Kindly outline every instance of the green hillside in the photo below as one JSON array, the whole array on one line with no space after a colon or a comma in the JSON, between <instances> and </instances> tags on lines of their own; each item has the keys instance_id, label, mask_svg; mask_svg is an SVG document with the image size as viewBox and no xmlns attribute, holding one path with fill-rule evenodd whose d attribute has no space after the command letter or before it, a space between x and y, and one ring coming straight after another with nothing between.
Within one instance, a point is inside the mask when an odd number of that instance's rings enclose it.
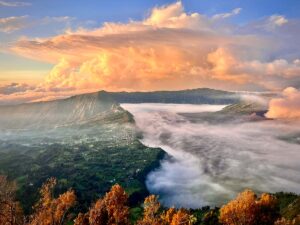
<instances>
[{"instance_id":1,"label":"green hillside","mask_svg":"<svg viewBox=\"0 0 300 225\"><path fill-rule=\"evenodd\" d=\"M146 195L147 191L144 182L146 174L157 166L164 153L161 149L154 149L146 147L139 142L132 115L121 108L117 102L103 92L72 97L67 99L54 101L19 105L15 106L1 106L0 111L2 125L0 131L0 174L8 175L9 179L17 180L19 187L18 194L27 214L37 197L37 190L46 179L52 176L58 178L57 194L71 187L77 192L79 202L81 207L88 207L91 202L109 189L115 183L120 183L131 195L132 204L136 203Z\"/></svg>"}]
</instances>

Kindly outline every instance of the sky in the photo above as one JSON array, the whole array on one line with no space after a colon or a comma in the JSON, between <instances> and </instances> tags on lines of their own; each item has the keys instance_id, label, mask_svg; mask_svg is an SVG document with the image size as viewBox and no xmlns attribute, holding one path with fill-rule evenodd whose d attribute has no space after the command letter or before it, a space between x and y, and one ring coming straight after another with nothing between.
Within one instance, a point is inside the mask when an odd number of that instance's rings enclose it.
<instances>
[{"instance_id":1,"label":"sky","mask_svg":"<svg viewBox=\"0 0 300 225\"><path fill-rule=\"evenodd\" d=\"M9 104L47 100L62 98L72 95L100 90L119 91L175 90L206 87L235 91L273 91L280 92L288 88L298 94L300 84L300 1L296 0L184 0L180 1L158 0L141 1L137 0L126 1L122 0L79 0L75 1L67 0L0 0L0 104Z\"/></svg>"}]
</instances>

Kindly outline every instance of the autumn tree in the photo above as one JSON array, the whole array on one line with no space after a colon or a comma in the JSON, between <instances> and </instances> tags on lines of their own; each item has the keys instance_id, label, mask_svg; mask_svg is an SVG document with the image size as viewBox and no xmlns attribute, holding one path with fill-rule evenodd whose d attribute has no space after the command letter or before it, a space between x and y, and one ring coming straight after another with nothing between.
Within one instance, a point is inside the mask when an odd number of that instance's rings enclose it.
<instances>
[{"instance_id":1,"label":"autumn tree","mask_svg":"<svg viewBox=\"0 0 300 225\"><path fill-rule=\"evenodd\" d=\"M127 206L128 196L125 191L120 185L116 184L111 189L108 193L105 194L104 198L98 199L94 205L90 209L88 213L84 214L80 213L75 220L75 225L129 225L129 207Z\"/></svg>"},{"instance_id":2,"label":"autumn tree","mask_svg":"<svg viewBox=\"0 0 300 225\"><path fill-rule=\"evenodd\" d=\"M109 220L107 208L103 199L99 199L93 206L90 210L88 214L88 218L89 222L90 225L107 225Z\"/></svg>"},{"instance_id":3,"label":"autumn tree","mask_svg":"<svg viewBox=\"0 0 300 225\"><path fill-rule=\"evenodd\" d=\"M239 194L236 199L231 201L220 209L220 222L226 225L273 225L278 216L276 208L276 198L268 194L263 194L259 200L254 192L250 190L246 190Z\"/></svg>"},{"instance_id":4,"label":"autumn tree","mask_svg":"<svg viewBox=\"0 0 300 225\"><path fill-rule=\"evenodd\" d=\"M57 198L54 198L54 188L56 184L56 178L50 178L45 182L40 190L41 199L37 203L34 208L35 213L31 216L29 224L32 225L41 225L39 224L48 225L62 225L65 220L70 208L74 205L76 201L76 197L74 191L70 190L62 194Z\"/></svg>"},{"instance_id":5,"label":"autumn tree","mask_svg":"<svg viewBox=\"0 0 300 225\"><path fill-rule=\"evenodd\" d=\"M195 223L196 221L195 217L191 216L188 211L183 209L180 209L174 214L171 222L170 225L191 225Z\"/></svg>"},{"instance_id":6,"label":"autumn tree","mask_svg":"<svg viewBox=\"0 0 300 225\"><path fill-rule=\"evenodd\" d=\"M154 195L151 195L147 197L144 202L144 210L143 217L139 222L138 220L138 225L160 225L162 224L162 220L160 216L159 211L161 206L158 200L158 197Z\"/></svg>"},{"instance_id":7,"label":"autumn tree","mask_svg":"<svg viewBox=\"0 0 300 225\"><path fill-rule=\"evenodd\" d=\"M19 203L15 200L16 184L17 183L8 181L6 176L0 176L0 224L3 225L19 225L24 224L24 219L22 210Z\"/></svg>"},{"instance_id":8,"label":"autumn tree","mask_svg":"<svg viewBox=\"0 0 300 225\"><path fill-rule=\"evenodd\" d=\"M126 205L128 200L128 196L124 189L119 185L117 184L111 188L110 192L106 193L105 198L104 196L104 201L107 211L109 219L108 220L108 224L115 225L124 225L129 224L129 207Z\"/></svg>"},{"instance_id":9,"label":"autumn tree","mask_svg":"<svg viewBox=\"0 0 300 225\"><path fill-rule=\"evenodd\" d=\"M163 223L167 225L172 223L173 217L176 213L176 209L173 207L170 208L164 212L163 212L161 216L161 221L162 219Z\"/></svg>"},{"instance_id":10,"label":"autumn tree","mask_svg":"<svg viewBox=\"0 0 300 225\"><path fill-rule=\"evenodd\" d=\"M89 222L89 216L86 212L86 214L82 213L79 213L77 217L74 221L74 225L87 225L91 224Z\"/></svg>"}]
</instances>

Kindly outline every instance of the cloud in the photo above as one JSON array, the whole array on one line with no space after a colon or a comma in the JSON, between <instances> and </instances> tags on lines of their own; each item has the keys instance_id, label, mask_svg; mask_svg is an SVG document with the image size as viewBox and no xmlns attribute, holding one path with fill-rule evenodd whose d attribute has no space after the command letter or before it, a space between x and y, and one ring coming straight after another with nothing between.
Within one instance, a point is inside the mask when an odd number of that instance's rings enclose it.
<instances>
[{"instance_id":1,"label":"cloud","mask_svg":"<svg viewBox=\"0 0 300 225\"><path fill-rule=\"evenodd\" d=\"M31 4L32 3L25 2L21 2L5 1L0 1L0 6L11 7L17 7L30 6Z\"/></svg>"},{"instance_id":2,"label":"cloud","mask_svg":"<svg viewBox=\"0 0 300 225\"><path fill-rule=\"evenodd\" d=\"M268 118L283 119L300 119L300 92L298 89L291 87L287 87L289 88L284 89L282 93L282 97L275 98L270 101L269 105L269 109L266 115Z\"/></svg>"},{"instance_id":3,"label":"cloud","mask_svg":"<svg viewBox=\"0 0 300 225\"><path fill-rule=\"evenodd\" d=\"M10 50L16 54L36 60L54 64L53 68L46 77L43 85L47 87L58 87L62 90L77 89L103 89L115 91L177 89L204 87L237 90L278 90L296 83L300 85L299 70L300 66L298 61L300 56L294 48L288 48L297 35L293 34L281 39L281 35L293 32L297 34L296 30L288 27L294 23L290 22L277 28L290 30L274 34L278 30L260 32L253 27L265 26L267 20L260 21L256 25L247 26L243 29L225 21L229 16L240 13L240 9L236 9L229 13L220 15L217 19L197 13L187 13L181 2L153 8L145 19L138 21L131 20L126 23L114 23L106 22L101 27L93 29L80 28L74 31L68 30L63 34L47 38L28 39L24 38L18 41ZM58 20L68 20L71 18L63 17ZM293 26L297 27L297 20Z\"/></svg>"},{"instance_id":4,"label":"cloud","mask_svg":"<svg viewBox=\"0 0 300 225\"><path fill-rule=\"evenodd\" d=\"M27 22L28 16L20 16L16 17L10 17L0 18L0 32L10 33L14 31L22 29L26 27L27 27L28 23Z\"/></svg>"},{"instance_id":5,"label":"cloud","mask_svg":"<svg viewBox=\"0 0 300 225\"><path fill-rule=\"evenodd\" d=\"M288 23L288 21L284 16L280 15L273 15L271 16L270 16L268 20L269 20L270 24L270 25L275 26L282 26L287 23Z\"/></svg>"},{"instance_id":6,"label":"cloud","mask_svg":"<svg viewBox=\"0 0 300 225\"><path fill-rule=\"evenodd\" d=\"M173 4L164 6L162 7L157 7L153 9L152 10L148 18L144 21L143 22L144 25L148 25L159 28L182 28L187 29L191 28L196 29L203 29L207 28L207 19L203 16L198 13L194 13L188 14L184 12L184 9L182 3L180 1Z\"/></svg>"},{"instance_id":7,"label":"cloud","mask_svg":"<svg viewBox=\"0 0 300 225\"><path fill-rule=\"evenodd\" d=\"M70 26L71 22L75 20L75 18L66 16L56 17L51 17L47 16L40 19L30 17L26 15L24 16L10 17L0 18L0 32L11 33L18 30L31 28L33 27L37 28L36 27L40 28L47 25L49 29L49 25L55 25L56 27L60 25L66 25Z\"/></svg>"},{"instance_id":8,"label":"cloud","mask_svg":"<svg viewBox=\"0 0 300 225\"><path fill-rule=\"evenodd\" d=\"M229 13L225 13L217 14L212 17L212 19L216 20L220 19L224 19L229 18L236 15L240 14L240 13L242 10L242 8L236 8L234 9L230 12Z\"/></svg>"},{"instance_id":9,"label":"cloud","mask_svg":"<svg viewBox=\"0 0 300 225\"><path fill-rule=\"evenodd\" d=\"M1 86L0 87L0 96L3 95L8 95L21 92L25 92L29 90L33 90L34 88L34 87L27 84L12 83L7 85Z\"/></svg>"},{"instance_id":10,"label":"cloud","mask_svg":"<svg viewBox=\"0 0 300 225\"><path fill-rule=\"evenodd\" d=\"M295 122L265 120L254 123L249 123L236 117L237 121L231 121L230 123L218 122L211 123L201 116L202 111L211 112L212 108L205 106L192 106L188 105L180 106L165 104L121 104L124 108L133 114L137 125L143 134L142 142L147 146L160 147L170 155L161 162L161 167L148 175L146 185L151 193L159 195L162 203L166 206L170 206L199 208L206 205L219 206L231 199L238 193L246 188L250 188L258 192L275 192L282 191L299 193L300 172L300 164L299 144L293 142L299 136L300 128L299 123ZM193 111L191 115L187 113L183 115L177 113ZM216 111L219 106L215 106Z\"/></svg>"}]
</instances>

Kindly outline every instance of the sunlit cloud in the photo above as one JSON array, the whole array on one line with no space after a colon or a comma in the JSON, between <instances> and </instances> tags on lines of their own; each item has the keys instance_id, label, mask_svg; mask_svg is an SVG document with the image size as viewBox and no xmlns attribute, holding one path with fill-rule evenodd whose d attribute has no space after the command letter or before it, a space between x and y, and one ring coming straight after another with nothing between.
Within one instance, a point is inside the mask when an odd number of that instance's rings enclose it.
<instances>
[{"instance_id":1,"label":"sunlit cloud","mask_svg":"<svg viewBox=\"0 0 300 225\"><path fill-rule=\"evenodd\" d=\"M267 113L266 112L266 116L270 118L283 119L300 119L300 91L295 88L291 87L287 87L282 93L282 97L272 99L269 104L269 109Z\"/></svg>"},{"instance_id":2,"label":"sunlit cloud","mask_svg":"<svg viewBox=\"0 0 300 225\"><path fill-rule=\"evenodd\" d=\"M63 34L48 38L39 38L33 39L23 38L16 43L10 50L16 54L36 60L54 64L53 68L40 86L70 90L102 89L114 91L125 90L145 90L178 89L204 87L208 87L233 90L279 90L296 83L300 81L299 75L300 67L299 61L300 55L296 57L284 57L288 54L284 52L289 44L281 41L279 36L266 35L255 28L272 23L279 28L289 29L290 21L281 16L273 17L245 26L242 30L238 25L228 24L226 19L240 13L241 9L234 9L230 12L216 15L211 17L197 13L187 13L180 1L176 3L153 8L145 19L138 21L131 20L127 23L114 23L106 22L101 27L94 29L79 28L73 31L69 29ZM70 20L70 17L62 17L61 20ZM277 58L272 57L276 54Z\"/></svg>"}]
</instances>

